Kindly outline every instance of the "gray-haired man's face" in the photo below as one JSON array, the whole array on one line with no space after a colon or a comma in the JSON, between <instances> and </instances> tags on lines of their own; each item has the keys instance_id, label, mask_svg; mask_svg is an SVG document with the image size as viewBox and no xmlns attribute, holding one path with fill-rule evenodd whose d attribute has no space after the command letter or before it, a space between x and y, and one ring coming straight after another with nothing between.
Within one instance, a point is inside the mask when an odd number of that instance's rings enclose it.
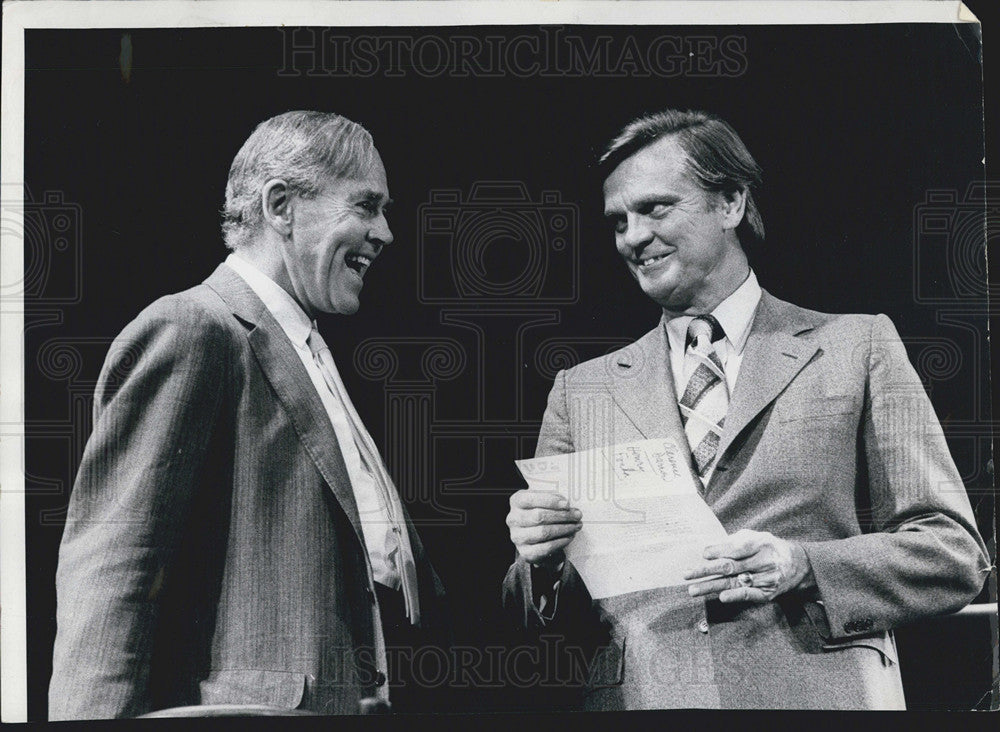
<instances>
[{"instance_id":1,"label":"gray-haired man's face","mask_svg":"<svg viewBox=\"0 0 1000 732\"><path fill-rule=\"evenodd\" d=\"M294 195L292 202L291 235L284 240L282 255L295 297L311 316L319 312L352 314L358 310L365 273L384 247L394 240L384 214L390 202L385 169L378 155L367 171L354 177L330 179L316 196L308 199Z\"/></svg>"}]
</instances>

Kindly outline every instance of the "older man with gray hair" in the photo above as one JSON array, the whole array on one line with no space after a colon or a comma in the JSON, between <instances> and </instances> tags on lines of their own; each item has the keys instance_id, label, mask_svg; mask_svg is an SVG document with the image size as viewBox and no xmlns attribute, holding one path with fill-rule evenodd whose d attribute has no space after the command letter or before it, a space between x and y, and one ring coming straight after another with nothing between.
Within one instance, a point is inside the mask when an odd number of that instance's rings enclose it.
<instances>
[{"instance_id":1,"label":"older man with gray hair","mask_svg":"<svg viewBox=\"0 0 1000 732\"><path fill-rule=\"evenodd\" d=\"M231 254L202 285L155 301L127 326L110 350L96 386L93 428L71 496L57 574L57 635L49 697L51 719L137 716L157 709L205 705L340 714L376 709L418 710L424 697L402 650L447 642L444 594L375 445L358 415L336 368L344 355L326 345L315 325L317 313L355 314L367 270L393 239L384 214L390 202L385 169L368 131L340 115L299 110L261 122L234 158L227 185L223 229Z\"/></svg>"}]
</instances>

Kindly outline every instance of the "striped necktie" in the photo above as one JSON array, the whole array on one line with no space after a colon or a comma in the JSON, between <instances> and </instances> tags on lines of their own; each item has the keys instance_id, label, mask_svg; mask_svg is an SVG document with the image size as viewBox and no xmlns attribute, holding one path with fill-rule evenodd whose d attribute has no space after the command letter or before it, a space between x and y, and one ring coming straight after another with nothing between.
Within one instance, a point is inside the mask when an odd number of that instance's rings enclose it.
<instances>
[{"instance_id":1,"label":"striped necktie","mask_svg":"<svg viewBox=\"0 0 1000 732\"><path fill-rule=\"evenodd\" d=\"M400 580L407 616L413 625L418 625L420 620L415 561L399 496L376 447L348 395L339 374L329 348L314 326L308 338L308 345L329 389L342 405L364 468L371 473L387 512L397 544L393 557Z\"/></svg>"},{"instance_id":2,"label":"striped necktie","mask_svg":"<svg viewBox=\"0 0 1000 732\"><path fill-rule=\"evenodd\" d=\"M685 359L685 371L687 382L679 403L682 421L692 453L695 468L704 483L714 463L726 416L729 400L728 388L722 364L712 344L726 337L722 327L712 315L695 317L688 326Z\"/></svg>"}]
</instances>

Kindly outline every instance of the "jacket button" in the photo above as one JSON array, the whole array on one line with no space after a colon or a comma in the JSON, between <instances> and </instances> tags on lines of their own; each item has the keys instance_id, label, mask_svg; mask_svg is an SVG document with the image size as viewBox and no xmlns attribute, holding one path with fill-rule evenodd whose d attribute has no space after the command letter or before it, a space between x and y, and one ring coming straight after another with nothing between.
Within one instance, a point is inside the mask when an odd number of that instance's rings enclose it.
<instances>
[{"instance_id":1,"label":"jacket button","mask_svg":"<svg viewBox=\"0 0 1000 732\"><path fill-rule=\"evenodd\" d=\"M380 687L385 684L387 679L386 675L381 671L377 671L375 678L375 686Z\"/></svg>"},{"instance_id":2,"label":"jacket button","mask_svg":"<svg viewBox=\"0 0 1000 732\"><path fill-rule=\"evenodd\" d=\"M696 627L699 632L706 635L709 631L709 624L706 618L702 618L697 622Z\"/></svg>"}]
</instances>

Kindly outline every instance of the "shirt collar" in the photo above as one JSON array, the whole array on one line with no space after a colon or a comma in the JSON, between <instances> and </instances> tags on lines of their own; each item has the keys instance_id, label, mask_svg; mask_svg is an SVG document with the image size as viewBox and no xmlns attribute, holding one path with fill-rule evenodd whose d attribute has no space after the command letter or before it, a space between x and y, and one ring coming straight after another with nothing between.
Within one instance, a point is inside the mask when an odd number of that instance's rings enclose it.
<instances>
[{"instance_id":1,"label":"shirt collar","mask_svg":"<svg viewBox=\"0 0 1000 732\"><path fill-rule=\"evenodd\" d=\"M261 300L296 348L306 348L309 335L313 327L313 323L291 295L250 262L233 252L225 259L225 264L235 271L247 284Z\"/></svg>"},{"instance_id":2,"label":"shirt collar","mask_svg":"<svg viewBox=\"0 0 1000 732\"><path fill-rule=\"evenodd\" d=\"M719 322L726 334L726 338L730 343L736 353L741 353L744 349L762 292L755 274L751 268L747 278L735 291L718 305L711 313ZM687 329L694 316L680 316L670 319L664 319L670 347L679 351L684 352Z\"/></svg>"}]
</instances>

